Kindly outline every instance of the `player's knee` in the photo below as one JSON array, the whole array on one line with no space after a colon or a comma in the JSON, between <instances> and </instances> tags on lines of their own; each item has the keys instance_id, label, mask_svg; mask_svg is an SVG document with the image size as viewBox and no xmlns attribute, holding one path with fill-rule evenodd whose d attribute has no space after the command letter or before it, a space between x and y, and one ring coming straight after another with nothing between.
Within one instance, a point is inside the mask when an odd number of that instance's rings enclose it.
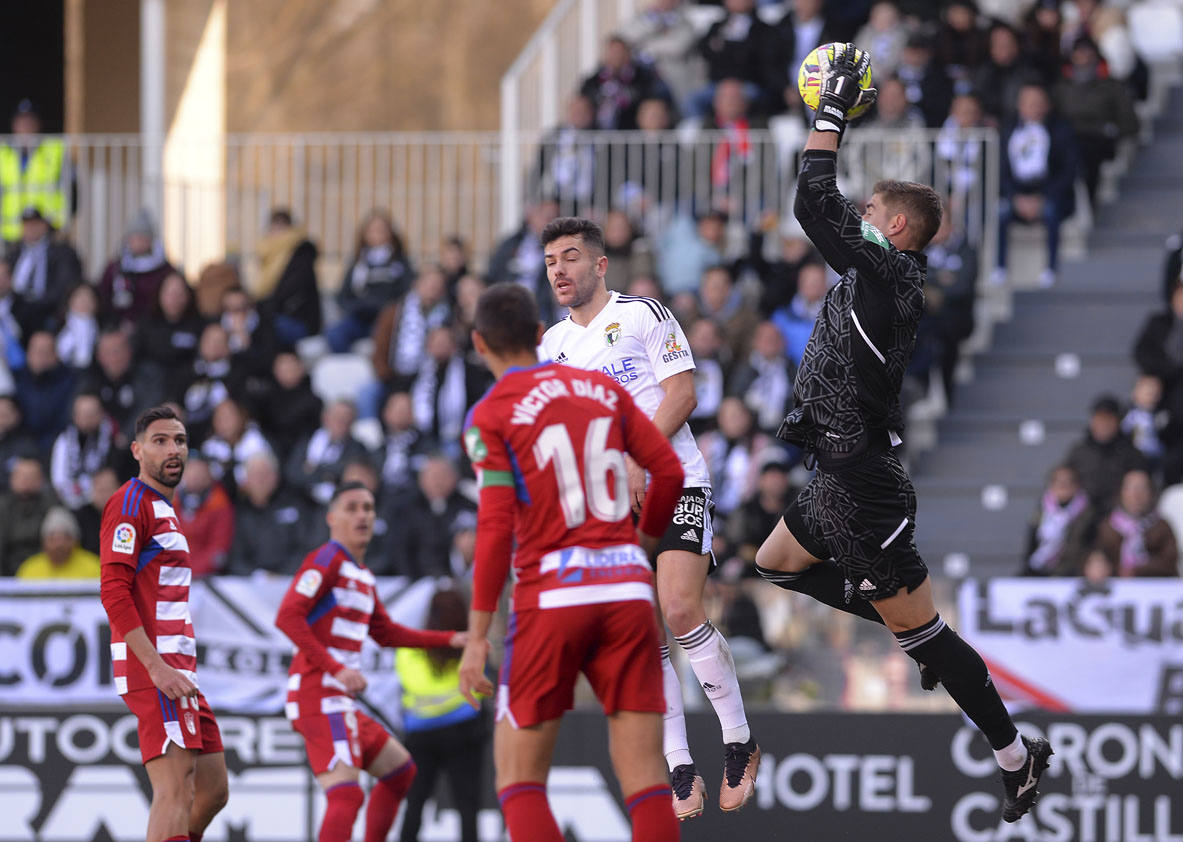
<instances>
[{"instance_id":1,"label":"player's knee","mask_svg":"<svg viewBox=\"0 0 1183 842\"><path fill-rule=\"evenodd\" d=\"M200 802L201 811L204 816L211 818L224 808L228 802L229 794L228 782L226 777L222 777L219 781L204 788L196 797Z\"/></svg>"},{"instance_id":2,"label":"player's knee","mask_svg":"<svg viewBox=\"0 0 1183 842\"><path fill-rule=\"evenodd\" d=\"M686 634L701 625L706 619L705 613L701 603L695 600L686 598L675 598L666 601L663 605L663 612L667 624L675 636Z\"/></svg>"}]
</instances>

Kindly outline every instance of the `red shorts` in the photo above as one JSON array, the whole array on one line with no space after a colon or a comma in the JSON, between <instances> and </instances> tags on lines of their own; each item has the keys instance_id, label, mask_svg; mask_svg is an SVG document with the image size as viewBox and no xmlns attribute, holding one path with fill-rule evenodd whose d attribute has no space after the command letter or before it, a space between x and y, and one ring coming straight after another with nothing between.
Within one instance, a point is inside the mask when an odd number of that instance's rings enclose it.
<instances>
[{"instance_id":1,"label":"red shorts","mask_svg":"<svg viewBox=\"0 0 1183 842\"><path fill-rule=\"evenodd\" d=\"M362 711L351 710L340 712L306 716L293 720L291 724L294 730L304 738L309 763L314 774L321 774L332 770L339 761L358 769L365 769L371 764L391 738L390 734L380 725Z\"/></svg>"},{"instance_id":2,"label":"red shorts","mask_svg":"<svg viewBox=\"0 0 1183 842\"><path fill-rule=\"evenodd\" d=\"M169 741L185 749L196 749L202 754L218 753L224 750L216 719L204 696L199 693L195 700L191 698L170 700L156 688L129 691L121 696L138 721L138 735L142 758L145 763L164 754Z\"/></svg>"},{"instance_id":3,"label":"red shorts","mask_svg":"<svg viewBox=\"0 0 1183 842\"><path fill-rule=\"evenodd\" d=\"M620 710L665 713L665 704L654 606L649 601L633 600L545 609L529 609L511 614L498 696L497 719L505 717L516 727L526 727L557 718L573 706L575 682L580 671L586 676L607 715Z\"/></svg>"}]
</instances>

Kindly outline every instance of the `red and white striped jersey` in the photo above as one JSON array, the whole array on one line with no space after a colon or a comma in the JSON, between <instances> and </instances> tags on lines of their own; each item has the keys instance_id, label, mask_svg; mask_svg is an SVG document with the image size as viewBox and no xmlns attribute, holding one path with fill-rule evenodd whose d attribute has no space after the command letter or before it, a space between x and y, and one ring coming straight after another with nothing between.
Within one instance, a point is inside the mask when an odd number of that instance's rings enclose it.
<instances>
[{"instance_id":1,"label":"red and white striped jersey","mask_svg":"<svg viewBox=\"0 0 1183 842\"><path fill-rule=\"evenodd\" d=\"M360 669L362 641L368 635L382 646L427 648L446 646L453 633L448 631L432 632L411 629L393 622L377 594L374 574L358 561L339 543L331 541L307 555L281 602L275 625L291 639L296 648L290 667L286 714L291 720L310 715L342 712L353 709L353 701L334 675L345 667Z\"/></svg>"},{"instance_id":2,"label":"red and white striped jersey","mask_svg":"<svg viewBox=\"0 0 1183 842\"><path fill-rule=\"evenodd\" d=\"M118 694L154 687L145 667L128 649L124 636L140 625L166 664L179 670L196 686L196 642L189 607L191 572L188 543L169 500L137 478L128 481L108 500L101 519L101 597L112 631L111 649L114 681Z\"/></svg>"}]
</instances>

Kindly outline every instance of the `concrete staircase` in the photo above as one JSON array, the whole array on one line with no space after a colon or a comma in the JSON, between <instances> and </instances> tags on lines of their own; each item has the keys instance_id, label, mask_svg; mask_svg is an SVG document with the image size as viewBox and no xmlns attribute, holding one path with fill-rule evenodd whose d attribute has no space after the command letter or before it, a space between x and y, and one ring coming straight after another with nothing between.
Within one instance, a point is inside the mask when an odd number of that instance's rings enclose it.
<instances>
[{"instance_id":1,"label":"concrete staircase","mask_svg":"<svg viewBox=\"0 0 1183 842\"><path fill-rule=\"evenodd\" d=\"M1137 151L1127 173L1119 180L1116 200L1100 207L1080 249L1066 250L1057 285L1049 290L1016 290L1007 308L1010 320L994 325L987 348L972 358L972 379L959 387L950 410L937 424L937 446L915 457L912 468L918 495L917 545L933 572L977 576L1009 575L1018 569L1026 538L1027 523L1042 490L1046 473L1083 433L1092 399L1105 392L1126 400L1136 374L1130 350L1146 315L1162 307L1161 270L1165 237L1183 228L1183 87L1171 91L1147 143Z\"/></svg>"}]
</instances>

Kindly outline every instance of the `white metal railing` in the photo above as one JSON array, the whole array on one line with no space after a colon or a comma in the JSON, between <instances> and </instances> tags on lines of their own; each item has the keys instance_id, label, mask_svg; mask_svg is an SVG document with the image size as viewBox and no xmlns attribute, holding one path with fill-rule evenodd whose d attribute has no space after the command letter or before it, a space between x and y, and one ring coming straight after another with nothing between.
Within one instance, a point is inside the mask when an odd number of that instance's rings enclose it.
<instances>
[{"instance_id":1,"label":"white metal railing","mask_svg":"<svg viewBox=\"0 0 1183 842\"><path fill-rule=\"evenodd\" d=\"M582 77L596 66L604 38L635 14L640 5L638 0L559 0L501 79L501 139L504 180L500 190L501 215L504 220L517 220L521 215L521 196L513 189L512 176L520 169L521 134L535 134L558 123L564 96L578 89Z\"/></svg>"},{"instance_id":2,"label":"white metal railing","mask_svg":"<svg viewBox=\"0 0 1183 842\"><path fill-rule=\"evenodd\" d=\"M521 216L506 218L499 196L505 182L520 202L557 198L560 212L594 216L621 206L643 221L650 234L660 231L674 216L724 208L736 223L754 224L768 210L790 220L799 151L804 130L783 125L737 138L724 132L678 131L654 134L594 131L567 136L522 132L514 146L515 169L503 165L504 138L493 132L264 135L229 135L219 143L171 146L186 153L193 167L170 165L163 176L164 219L159 221L169 254L192 276L206 263L230 255L240 258L249 283L270 209L288 207L322 249L322 279L332 287L355 249L356 224L370 208L390 210L412 255L420 262L435 259L442 239L456 233L471 244L478 265L506 229L520 225ZM894 131L856 128L847 134L840 157L840 187L851 197L865 197L878 178L918 179L955 198L957 218L985 258L993 253L998 175L998 140L994 130L980 129L953 136L934 130ZM66 226L93 279L117 248L125 224L143 204L150 187L142 176L143 143L137 135L66 136L77 193L77 210Z\"/></svg>"}]
</instances>

